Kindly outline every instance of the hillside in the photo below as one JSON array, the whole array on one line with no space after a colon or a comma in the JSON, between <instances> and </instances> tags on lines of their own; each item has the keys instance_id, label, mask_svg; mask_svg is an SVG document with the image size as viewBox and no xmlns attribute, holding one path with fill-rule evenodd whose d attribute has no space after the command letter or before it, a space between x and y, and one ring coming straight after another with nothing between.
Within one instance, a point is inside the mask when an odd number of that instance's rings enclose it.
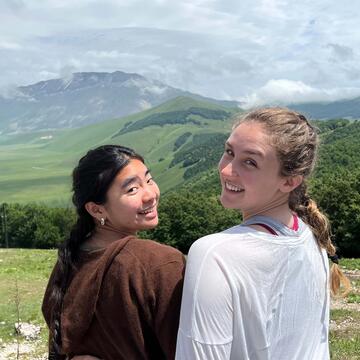
<instances>
[{"instance_id":1,"label":"hillside","mask_svg":"<svg viewBox=\"0 0 360 360\"><path fill-rule=\"evenodd\" d=\"M345 125L341 123L336 129L324 131L322 138L322 145L320 149L320 157L317 168L317 174L325 174L330 171L331 173L340 172L345 170L352 171L356 171L360 170L360 121L355 121L353 122L349 122Z\"/></svg>"},{"instance_id":2,"label":"hillside","mask_svg":"<svg viewBox=\"0 0 360 360\"><path fill-rule=\"evenodd\" d=\"M224 101L207 98L169 86L161 82L146 78L138 74L117 71L112 73L75 73L66 78L46 80L32 85L18 87L5 97L0 95L0 133L18 133L68 128L77 128L96 123L109 119L122 117L148 109L180 96L184 96L213 103L221 106L236 107L237 103L233 101Z\"/></svg>"},{"instance_id":3,"label":"hillside","mask_svg":"<svg viewBox=\"0 0 360 360\"><path fill-rule=\"evenodd\" d=\"M43 201L55 203L58 199L63 203L69 203L70 173L76 162L88 149L107 143L115 143L135 148L140 154L144 154L148 164L164 192L184 182L184 173L188 170L190 163L185 164L179 160L186 149L192 152L199 144L204 148L212 136L223 136L231 130L231 117L235 110L210 103L185 97L178 97L163 104L140 113L117 119L110 120L77 129L58 130L15 135L0 135L0 159L2 166L2 170L0 174L0 198L8 202L23 201ZM202 169L206 169L213 164L205 162ZM200 151L204 156L207 150ZM173 117L175 112L179 117Z\"/></svg>"},{"instance_id":4,"label":"hillside","mask_svg":"<svg viewBox=\"0 0 360 360\"><path fill-rule=\"evenodd\" d=\"M144 154L148 165L164 193L181 185L218 193L218 181L215 169L223 150L223 145L227 135L230 131L232 122L231 118L235 110L202 101L184 97L179 97L163 104L140 113L80 128L14 135L0 135L0 159L2 166L0 177L0 198L7 202L44 201L55 205L59 200L61 204L69 204L70 174L77 161L88 149L107 143L116 143L135 148L139 153ZM316 122L321 131L322 145L317 171L321 178L335 169L359 169L360 136L359 123L341 119Z\"/></svg>"},{"instance_id":5,"label":"hillside","mask_svg":"<svg viewBox=\"0 0 360 360\"><path fill-rule=\"evenodd\" d=\"M348 172L360 172L360 121L341 120L314 121L313 124L319 128L321 142L317 165L314 174L314 178L318 178L320 185L329 174L342 174ZM208 149L204 149L203 154L198 161L204 161L208 152L216 153L218 156L213 159L209 160L209 165L206 171L196 171L196 165L188 167L187 171L193 170L195 176L179 187L185 189L200 192L204 189L210 194L219 194L220 188L216 166L223 151L224 143L221 137L214 137L207 145ZM189 147L184 149L176 154L175 159L181 155L184 159L194 156L194 150L189 143Z\"/></svg>"},{"instance_id":6,"label":"hillside","mask_svg":"<svg viewBox=\"0 0 360 360\"><path fill-rule=\"evenodd\" d=\"M331 102L317 102L298 104L289 104L288 107L296 110L308 116L313 119L328 119L341 118L360 119L360 97L356 97L358 98L342 100Z\"/></svg>"}]
</instances>

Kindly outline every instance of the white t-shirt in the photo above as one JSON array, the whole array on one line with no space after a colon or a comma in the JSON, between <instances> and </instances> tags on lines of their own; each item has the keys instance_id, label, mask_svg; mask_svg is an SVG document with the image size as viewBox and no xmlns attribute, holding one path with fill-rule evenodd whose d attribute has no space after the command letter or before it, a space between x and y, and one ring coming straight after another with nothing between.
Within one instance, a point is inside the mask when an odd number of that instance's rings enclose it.
<instances>
[{"instance_id":1,"label":"white t-shirt","mask_svg":"<svg viewBox=\"0 0 360 360\"><path fill-rule=\"evenodd\" d=\"M211 359L252 360L329 360L328 338L329 324L329 273L327 256L325 250L320 250L309 228L300 220L300 230L289 236L277 236L255 230L247 226L236 226L223 232L206 236L196 241L191 247L187 261L176 353L176 360Z\"/></svg>"}]
</instances>

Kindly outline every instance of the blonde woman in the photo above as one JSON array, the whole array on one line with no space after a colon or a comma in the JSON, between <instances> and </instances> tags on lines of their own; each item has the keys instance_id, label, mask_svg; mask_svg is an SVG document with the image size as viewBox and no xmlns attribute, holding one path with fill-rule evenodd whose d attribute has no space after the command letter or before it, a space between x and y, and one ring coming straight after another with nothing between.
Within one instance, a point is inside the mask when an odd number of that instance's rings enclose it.
<instances>
[{"instance_id":1,"label":"blonde woman","mask_svg":"<svg viewBox=\"0 0 360 360\"><path fill-rule=\"evenodd\" d=\"M176 353L176 360L211 359L254 360L329 360L329 349L328 345L330 282L332 291L337 293L342 276L336 264L329 275L328 255L336 261L335 249L331 241L328 221L307 193L306 182L314 167L318 145L318 134L305 117L295 112L281 108L269 108L254 111L239 119L225 145L224 153L218 165L222 187L221 200L224 207L240 210L244 220L242 224L219 233L206 236L196 241L190 249L186 269Z\"/></svg>"}]
</instances>

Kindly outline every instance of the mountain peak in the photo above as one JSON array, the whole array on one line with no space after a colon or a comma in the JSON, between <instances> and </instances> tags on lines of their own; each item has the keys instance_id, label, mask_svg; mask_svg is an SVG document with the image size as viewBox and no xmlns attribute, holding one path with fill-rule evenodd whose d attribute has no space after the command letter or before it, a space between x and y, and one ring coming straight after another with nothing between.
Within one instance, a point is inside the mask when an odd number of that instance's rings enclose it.
<instances>
[{"instance_id":1,"label":"mountain peak","mask_svg":"<svg viewBox=\"0 0 360 360\"><path fill-rule=\"evenodd\" d=\"M111 73L105 72L79 72L73 73L71 77L73 81L82 82L92 82L97 83L101 82L110 83L122 82L126 81L130 79L136 79L147 80L142 76L135 73L128 73L120 71L116 71Z\"/></svg>"},{"instance_id":2,"label":"mountain peak","mask_svg":"<svg viewBox=\"0 0 360 360\"><path fill-rule=\"evenodd\" d=\"M121 84L132 79L146 81L146 78L136 73L127 73L120 71L116 71L111 73L103 72L76 72L67 77L60 78L43 81L31 85L19 87L19 90L26 95L35 97L51 95L65 91L79 90L79 89L97 86L110 86L116 84Z\"/></svg>"},{"instance_id":3,"label":"mountain peak","mask_svg":"<svg viewBox=\"0 0 360 360\"><path fill-rule=\"evenodd\" d=\"M10 99L0 98L0 104L3 119L0 128L5 133L16 133L47 129L68 128L79 127L109 119L121 117L151 108L179 96L184 96L175 100L173 106L182 108L186 103L188 107L195 106L201 101L205 101L226 106L233 106L233 103L207 98L169 86L159 81L150 79L135 73L126 73L119 70L111 73L103 72L76 72L66 77L42 81L35 84L17 88L17 94Z\"/></svg>"}]
</instances>

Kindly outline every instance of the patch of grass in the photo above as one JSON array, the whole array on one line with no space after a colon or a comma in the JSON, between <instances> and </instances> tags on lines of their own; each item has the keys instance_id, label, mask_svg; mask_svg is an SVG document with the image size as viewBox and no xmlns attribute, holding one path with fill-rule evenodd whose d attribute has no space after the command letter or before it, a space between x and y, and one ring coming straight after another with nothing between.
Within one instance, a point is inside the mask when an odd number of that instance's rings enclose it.
<instances>
[{"instance_id":1,"label":"patch of grass","mask_svg":"<svg viewBox=\"0 0 360 360\"><path fill-rule=\"evenodd\" d=\"M350 303L360 304L360 279L354 279L350 278L352 287L351 291L347 297L347 302Z\"/></svg>"},{"instance_id":2,"label":"patch of grass","mask_svg":"<svg viewBox=\"0 0 360 360\"><path fill-rule=\"evenodd\" d=\"M0 249L0 297L2 300L0 304L0 337L5 343L14 341L15 334L14 325L17 320L17 309L15 300L17 291L19 295L19 308L20 318L22 322L28 322L42 326L41 337L46 344L47 334L47 329L41 313L41 307L42 299L48 279L56 259L56 250L6 249Z\"/></svg>"},{"instance_id":3,"label":"patch of grass","mask_svg":"<svg viewBox=\"0 0 360 360\"><path fill-rule=\"evenodd\" d=\"M340 263L341 267L345 270L359 270L360 272L360 258L354 259L356 258L342 258L340 261Z\"/></svg>"},{"instance_id":4,"label":"patch of grass","mask_svg":"<svg viewBox=\"0 0 360 360\"><path fill-rule=\"evenodd\" d=\"M352 292L348 295L347 300L347 302L350 303L355 303L360 304L360 294L352 293Z\"/></svg>"},{"instance_id":5,"label":"patch of grass","mask_svg":"<svg viewBox=\"0 0 360 360\"><path fill-rule=\"evenodd\" d=\"M342 321L347 318L351 318L355 321L360 323L360 312L346 309L333 309L335 310L331 310L330 315L331 320L336 321L334 322L338 323Z\"/></svg>"},{"instance_id":6,"label":"patch of grass","mask_svg":"<svg viewBox=\"0 0 360 360\"><path fill-rule=\"evenodd\" d=\"M338 330L330 332L330 352L332 360L360 360L360 330L349 329L347 330Z\"/></svg>"},{"instance_id":7,"label":"patch of grass","mask_svg":"<svg viewBox=\"0 0 360 360\"><path fill-rule=\"evenodd\" d=\"M17 311L15 303L16 291L16 278L18 287L20 303L19 308L21 321L33 323L41 326L40 338L37 342L35 348L36 353L28 355L22 355L20 359L35 359L40 358L40 355L46 352L47 346L48 331L42 316L41 309L42 299L50 273L56 260L56 250L10 249L0 249L0 337L0 343L14 343L16 340L15 336L14 324L17 320ZM338 324L347 323L345 327L330 332L330 338L331 360L360 360L360 311L340 309L342 310L331 310L331 319ZM353 264L354 262L351 258L349 263Z\"/></svg>"},{"instance_id":8,"label":"patch of grass","mask_svg":"<svg viewBox=\"0 0 360 360\"><path fill-rule=\"evenodd\" d=\"M329 335L331 358L333 360L360 360L360 311L343 309L337 309L335 310L331 310L331 320L336 322L337 325L340 325L340 328L335 330L330 331L330 337Z\"/></svg>"}]
</instances>

